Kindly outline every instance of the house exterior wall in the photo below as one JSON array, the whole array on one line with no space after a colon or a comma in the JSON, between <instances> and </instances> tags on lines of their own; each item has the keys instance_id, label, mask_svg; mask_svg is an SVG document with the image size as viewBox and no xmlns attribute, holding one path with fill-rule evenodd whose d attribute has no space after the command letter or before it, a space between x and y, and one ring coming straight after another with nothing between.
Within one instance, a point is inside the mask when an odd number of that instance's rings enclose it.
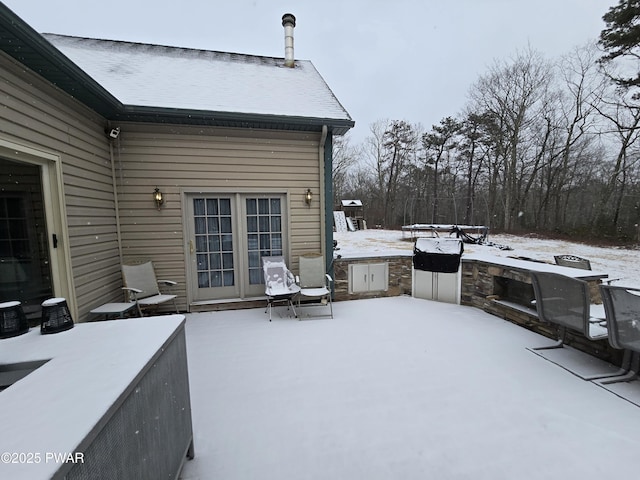
<instances>
[{"instance_id":1,"label":"house exterior wall","mask_svg":"<svg viewBox=\"0 0 640 480\"><path fill-rule=\"evenodd\" d=\"M287 132L267 130L137 124L121 124L121 134L113 143L115 161L124 263L153 260L158 278L177 280L178 306L181 310L191 308L187 303L187 266L190 254L185 229L185 200L188 193L199 192L240 193L285 193L288 215L288 247L289 268L297 273L299 254L322 251L323 195L321 188L321 164L320 133ZM166 202L158 211L152 199L152 191L158 186ZM309 187L315 196L310 207L304 203L304 194Z\"/></svg>"},{"instance_id":2,"label":"house exterior wall","mask_svg":"<svg viewBox=\"0 0 640 480\"><path fill-rule=\"evenodd\" d=\"M61 164L67 230L72 269L71 280L74 298L72 303L78 305L76 322L86 320L89 310L107 301L120 301L122 297L116 226L115 203L113 193L109 145L104 132L105 120L0 52L0 95L2 106L0 110L0 140L58 157ZM8 160L21 160L17 154Z\"/></svg>"}]
</instances>

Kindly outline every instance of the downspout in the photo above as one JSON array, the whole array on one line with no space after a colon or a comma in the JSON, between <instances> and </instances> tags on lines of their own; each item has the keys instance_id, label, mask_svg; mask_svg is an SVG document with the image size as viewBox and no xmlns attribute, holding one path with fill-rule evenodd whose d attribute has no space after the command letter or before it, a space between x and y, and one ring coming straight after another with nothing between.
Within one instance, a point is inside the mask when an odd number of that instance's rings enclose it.
<instances>
[{"instance_id":1,"label":"downspout","mask_svg":"<svg viewBox=\"0 0 640 480\"><path fill-rule=\"evenodd\" d=\"M120 142L118 138L114 139L110 138L109 141L109 150L111 165L112 181L112 185L114 200L115 215L116 225L116 230L118 251L119 261L121 266L123 262L123 256L121 234L121 229L119 213L119 208L117 188L116 177L116 173L114 157L113 144L116 141ZM110 122L109 124L109 130L111 127Z\"/></svg>"},{"instance_id":2,"label":"downspout","mask_svg":"<svg viewBox=\"0 0 640 480\"><path fill-rule=\"evenodd\" d=\"M319 147L320 184L321 198L320 205L321 213L321 237L322 239L321 250L326 262L325 269L331 274L333 258L332 237L328 239L328 234L330 227L327 213L332 211L332 207L330 203L332 199L331 169L327 169L327 152L331 160L331 145L327 150L326 146L328 137L330 139L327 126L323 124Z\"/></svg>"}]
</instances>

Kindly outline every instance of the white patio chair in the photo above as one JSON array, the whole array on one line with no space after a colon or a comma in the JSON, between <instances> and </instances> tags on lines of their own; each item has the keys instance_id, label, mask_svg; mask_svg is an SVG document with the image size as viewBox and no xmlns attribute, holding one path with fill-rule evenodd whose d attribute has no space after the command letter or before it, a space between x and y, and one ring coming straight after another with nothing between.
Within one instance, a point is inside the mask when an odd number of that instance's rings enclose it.
<instances>
[{"instance_id":1,"label":"white patio chair","mask_svg":"<svg viewBox=\"0 0 640 480\"><path fill-rule=\"evenodd\" d=\"M299 274L296 280L300 288L300 292L298 296L298 310L302 305L307 306L328 306L330 314L325 315L312 315L315 316L328 316L333 319L331 292L331 284L333 280L331 276L325 272L325 262L323 256L319 254L307 254L299 257Z\"/></svg>"},{"instance_id":2,"label":"white patio chair","mask_svg":"<svg viewBox=\"0 0 640 480\"><path fill-rule=\"evenodd\" d=\"M624 370L616 366L598 359L586 353L574 349L565 345L567 329L580 333L589 340L596 341L606 339L608 335L606 326L602 325L602 319L590 317L590 299L588 283L582 280L550 272L541 272L531 271L531 275L534 292L537 312L540 320L555 325L559 327L559 338L556 343L546 346L531 348L529 350L586 380L592 380L620 375Z\"/></svg>"},{"instance_id":3,"label":"white patio chair","mask_svg":"<svg viewBox=\"0 0 640 480\"><path fill-rule=\"evenodd\" d=\"M175 286L176 282L169 280L157 280L152 262L150 261L144 263L132 265L122 265L122 270L124 287L122 288L128 293L130 301L136 302L138 312L142 317L144 308L152 307L156 307L165 302L173 301L174 307L179 314L176 302L177 295L173 294L163 294L160 290L159 284L170 286Z\"/></svg>"},{"instance_id":4,"label":"white patio chair","mask_svg":"<svg viewBox=\"0 0 640 480\"><path fill-rule=\"evenodd\" d=\"M287 303L287 307L292 309L295 317L298 317L293 303L293 299L300 291L300 287L296 285L294 276L288 269L285 261L282 256L263 256L262 259L265 287L265 294L267 297L267 309L269 313L269 321L272 321L272 307L274 303L281 302Z\"/></svg>"}]
</instances>

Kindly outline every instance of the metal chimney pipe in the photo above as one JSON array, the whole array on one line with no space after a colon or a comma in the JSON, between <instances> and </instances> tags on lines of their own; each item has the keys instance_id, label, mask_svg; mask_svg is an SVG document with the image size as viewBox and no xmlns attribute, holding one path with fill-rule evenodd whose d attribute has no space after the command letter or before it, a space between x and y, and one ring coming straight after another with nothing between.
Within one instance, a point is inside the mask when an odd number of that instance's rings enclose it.
<instances>
[{"instance_id":1,"label":"metal chimney pipe","mask_svg":"<svg viewBox=\"0 0 640 480\"><path fill-rule=\"evenodd\" d=\"M284 28L285 36L285 66L290 67L295 67L294 46L294 38L293 33L296 21L294 14L287 13L282 16L282 24Z\"/></svg>"}]
</instances>

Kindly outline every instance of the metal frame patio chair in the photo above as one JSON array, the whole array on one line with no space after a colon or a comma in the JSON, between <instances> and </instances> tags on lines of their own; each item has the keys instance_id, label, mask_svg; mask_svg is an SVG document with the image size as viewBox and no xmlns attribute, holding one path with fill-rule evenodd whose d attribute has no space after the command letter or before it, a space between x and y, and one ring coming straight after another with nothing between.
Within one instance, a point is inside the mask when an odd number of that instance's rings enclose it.
<instances>
[{"instance_id":1,"label":"metal frame patio chair","mask_svg":"<svg viewBox=\"0 0 640 480\"><path fill-rule=\"evenodd\" d=\"M287 307L293 311L295 317L297 318L297 313L293 301L294 297L300 292L300 287L296 285L294 276L288 269L283 256L263 256L262 260L265 288L265 294L267 297L267 307L264 313L269 312L269 321L272 321L272 308L274 303L279 303L283 302L287 303Z\"/></svg>"},{"instance_id":2,"label":"metal frame patio chair","mask_svg":"<svg viewBox=\"0 0 640 480\"><path fill-rule=\"evenodd\" d=\"M160 291L160 284L172 287L178 284L174 281L170 280L157 280L152 261L143 263L130 265L122 265L122 271L124 287L123 288L128 294L131 301L135 302L140 316L143 316L143 309L151 307L156 307L166 302L172 301L176 312L179 313L176 302L177 295L173 294L165 294Z\"/></svg>"},{"instance_id":3,"label":"metal frame patio chair","mask_svg":"<svg viewBox=\"0 0 640 480\"><path fill-rule=\"evenodd\" d=\"M555 255L554 258L557 265L562 266L587 270L592 270L591 265L589 260L584 258L573 255Z\"/></svg>"},{"instance_id":4,"label":"metal frame patio chair","mask_svg":"<svg viewBox=\"0 0 640 480\"><path fill-rule=\"evenodd\" d=\"M325 262L324 257L320 254L306 254L299 257L299 274L296 279L297 283L300 287L300 292L298 296L298 310L302 306L328 306L330 314L312 316L328 316L333 319L331 291L332 277L325 270Z\"/></svg>"},{"instance_id":5,"label":"metal frame patio chair","mask_svg":"<svg viewBox=\"0 0 640 480\"><path fill-rule=\"evenodd\" d=\"M596 341L608 338L606 324L601 318L591 318L590 313L590 299L588 283L582 280L550 272L531 271L531 276L536 302L536 307L539 319L544 322L559 326L559 339L553 344L547 346L528 348L533 352L586 380L593 380L602 378L618 376L624 373L623 369L565 345L567 329L580 333L590 340Z\"/></svg>"},{"instance_id":6,"label":"metal frame patio chair","mask_svg":"<svg viewBox=\"0 0 640 480\"><path fill-rule=\"evenodd\" d=\"M640 289L619 286L601 285L600 287L604 305L609 334L609 342L613 348L624 350L623 366L627 366L627 372L619 376L600 380L596 383L619 396L635 404L640 406L640 382L638 374L640 367Z\"/></svg>"}]
</instances>

